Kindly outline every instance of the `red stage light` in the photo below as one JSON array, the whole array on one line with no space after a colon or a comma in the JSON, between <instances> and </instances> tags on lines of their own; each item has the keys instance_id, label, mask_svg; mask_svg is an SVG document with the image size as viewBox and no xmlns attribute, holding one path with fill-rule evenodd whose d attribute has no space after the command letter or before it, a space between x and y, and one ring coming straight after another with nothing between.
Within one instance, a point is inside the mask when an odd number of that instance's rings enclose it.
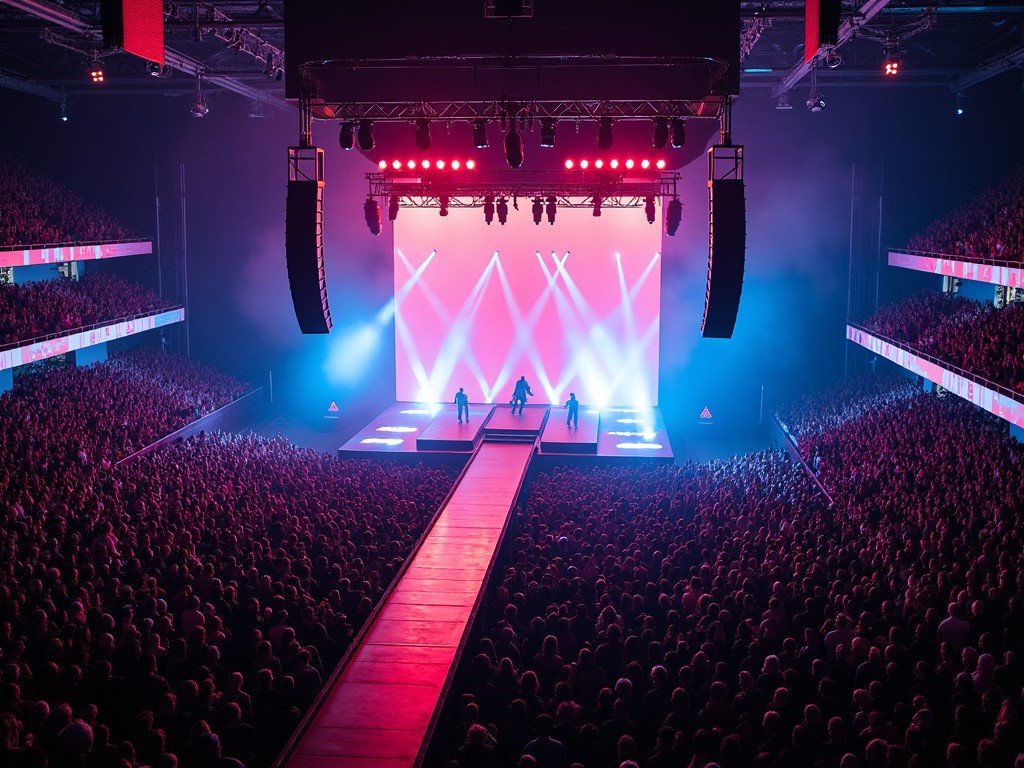
<instances>
[{"instance_id":1,"label":"red stage light","mask_svg":"<svg viewBox=\"0 0 1024 768\"><path fill-rule=\"evenodd\" d=\"M461 164L459 160L454 160L451 162L451 166L452 170L459 170L461 166Z\"/></svg>"},{"instance_id":2,"label":"red stage light","mask_svg":"<svg viewBox=\"0 0 1024 768\"><path fill-rule=\"evenodd\" d=\"M445 165L445 161L441 160L437 160L435 164L435 167L440 170L444 169Z\"/></svg>"},{"instance_id":3,"label":"red stage light","mask_svg":"<svg viewBox=\"0 0 1024 768\"><path fill-rule=\"evenodd\" d=\"M647 159L643 159L641 162L641 168L646 170L650 168L650 161Z\"/></svg>"},{"instance_id":4,"label":"red stage light","mask_svg":"<svg viewBox=\"0 0 1024 768\"><path fill-rule=\"evenodd\" d=\"M387 163L385 160L381 160L378 162L378 166L381 170L385 170L387 167Z\"/></svg>"},{"instance_id":5,"label":"red stage light","mask_svg":"<svg viewBox=\"0 0 1024 768\"><path fill-rule=\"evenodd\" d=\"M635 166L634 160L630 158L626 160L625 165L626 169L631 169Z\"/></svg>"},{"instance_id":6,"label":"red stage light","mask_svg":"<svg viewBox=\"0 0 1024 768\"><path fill-rule=\"evenodd\" d=\"M665 168L667 162L663 159L659 159L656 163L656 167L660 170Z\"/></svg>"},{"instance_id":7,"label":"red stage light","mask_svg":"<svg viewBox=\"0 0 1024 768\"><path fill-rule=\"evenodd\" d=\"M422 160L421 163L421 167L424 169L429 169L430 167L430 161L428 160Z\"/></svg>"},{"instance_id":8,"label":"red stage light","mask_svg":"<svg viewBox=\"0 0 1024 768\"><path fill-rule=\"evenodd\" d=\"M586 170L589 166L589 161L585 159L580 161L579 165L581 169Z\"/></svg>"},{"instance_id":9,"label":"red stage light","mask_svg":"<svg viewBox=\"0 0 1024 768\"><path fill-rule=\"evenodd\" d=\"M604 162L602 159L599 159L595 161L595 168L599 169L603 168Z\"/></svg>"},{"instance_id":10,"label":"red stage light","mask_svg":"<svg viewBox=\"0 0 1024 768\"><path fill-rule=\"evenodd\" d=\"M408 169L412 170L416 168L416 162L413 160L409 160L407 164Z\"/></svg>"},{"instance_id":11,"label":"red stage light","mask_svg":"<svg viewBox=\"0 0 1024 768\"><path fill-rule=\"evenodd\" d=\"M616 159L612 159L609 164L611 169L617 169L619 165L619 161Z\"/></svg>"},{"instance_id":12,"label":"red stage light","mask_svg":"<svg viewBox=\"0 0 1024 768\"><path fill-rule=\"evenodd\" d=\"M392 163L392 168L395 170L400 170L402 166L402 162L398 160L394 160Z\"/></svg>"},{"instance_id":13,"label":"red stage light","mask_svg":"<svg viewBox=\"0 0 1024 768\"><path fill-rule=\"evenodd\" d=\"M471 159L466 161L466 168L469 170L473 170L475 167L475 161Z\"/></svg>"},{"instance_id":14,"label":"red stage light","mask_svg":"<svg viewBox=\"0 0 1024 768\"><path fill-rule=\"evenodd\" d=\"M565 162L565 168L569 170L573 169L574 165L574 161L571 159L566 159Z\"/></svg>"}]
</instances>

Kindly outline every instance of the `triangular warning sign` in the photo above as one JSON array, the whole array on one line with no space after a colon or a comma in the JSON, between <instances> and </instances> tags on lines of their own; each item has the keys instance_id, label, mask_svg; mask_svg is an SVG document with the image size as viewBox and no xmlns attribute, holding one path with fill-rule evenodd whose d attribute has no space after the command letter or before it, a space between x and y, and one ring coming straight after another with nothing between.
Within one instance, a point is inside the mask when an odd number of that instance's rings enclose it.
<instances>
[{"instance_id":1,"label":"triangular warning sign","mask_svg":"<svg viewBox=\"0 0 1024 768\"><path fill-rule=\"evenodd\" d=\"M339 412L339 408L336 403L335 401L332 401L328 409L327 409L329 413L335 413Z\"/></svg>"},{"instance_id":2,"label":"triangular warning sign","mask_svg":"<svg viewBox=\"0 0 1024 768\"><path fill-rule=\"evenodd\" d=\"M712 419L712 415L708 407L706 405L700 414L699 418L703 420L707 420Z\"/></svg>"}]
</instances>

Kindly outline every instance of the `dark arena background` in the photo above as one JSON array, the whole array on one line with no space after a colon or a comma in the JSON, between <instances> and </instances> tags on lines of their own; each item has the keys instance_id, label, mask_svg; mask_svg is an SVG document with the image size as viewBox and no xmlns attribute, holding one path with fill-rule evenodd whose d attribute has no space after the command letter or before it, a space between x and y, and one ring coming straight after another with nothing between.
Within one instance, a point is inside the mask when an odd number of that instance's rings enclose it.
<instances>
[{"instance_id":1,"label":"dark arena background","mask_svg":"<svg viewBox=\"0 0 1024 768\"><path fill-rule=\"evenodd\" d=\"M216 2L0 0L0 765L105 768L235 767L888 768L1024 766L1024 623L1021 483L1024 464L1024 4L887 0L736 1L511 0Z\"/></svg>"}]
</instances>

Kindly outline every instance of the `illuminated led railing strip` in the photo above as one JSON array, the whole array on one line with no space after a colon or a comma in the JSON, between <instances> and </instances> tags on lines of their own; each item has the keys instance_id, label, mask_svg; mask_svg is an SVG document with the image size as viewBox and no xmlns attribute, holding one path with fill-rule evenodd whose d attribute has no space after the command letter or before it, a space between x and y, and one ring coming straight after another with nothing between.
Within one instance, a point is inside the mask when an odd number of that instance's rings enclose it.
<instances>
[{"instance_id":1,"label":"illuminated led railing strip","mask_svg":"<svg viewBox=\"0 0 1024 768\"><path fill-rule=\"evenodd\" d=\"M133 242L107 243L84 245L69 245L7 249L0 247L0 267L19 267L113 258L135 255L152 254L152 241L135 241Z\"/></svg>"},{"instance_id":2,"label":"illuminated led railing strip","mask_svg":"<svg viewBox=\"0 0 1024 768\"><path fill-rule=\"evenodd\" d=\"M1024 403L985 385L953 371L939 363L873 335L865 330L848 324L847 331L848 339L908 370L927 379L979 407L1019 427L1024 428Z\"/></svg>"},{"instance_id":3,"label":"illuminated led railing strip","mask_svg":"<svg viewBox=\"0 0 1024 768\"><path fill-rule=\"evenodd\" d=\"M80 349L137 334L184 320L184 308L179 308L148 316L122 321L108 325L22 346L0 351L0 371L35 362Z\"/></svg>"},{"instance_id":4,"label":"illuminated led railing strip","mask_svg":"<svg viewBox=\"0 0 1024 768\"><path fill-rule=\"evenodd\" d=\"M1007 262L1003 265L970 260L944 257L936 255L923 255L889 251L888 260L889 265L933 274L1013 287L1024 287L1024 267Z\"/></svg>"}]
</instances>

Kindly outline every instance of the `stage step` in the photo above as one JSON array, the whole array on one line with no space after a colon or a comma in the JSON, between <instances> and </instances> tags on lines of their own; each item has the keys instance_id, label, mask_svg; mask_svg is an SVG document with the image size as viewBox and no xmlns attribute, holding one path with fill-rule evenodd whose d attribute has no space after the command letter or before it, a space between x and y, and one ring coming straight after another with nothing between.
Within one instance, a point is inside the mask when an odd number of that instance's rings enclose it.
<instances>
[{"instance_id":1,"label":"stage step","mask_svg":"<svg viewBox=\"0 0 1024 768\"><path fill-rule=\"evenodd\" d=\"M534 443L536 440L536 435L526 434L519 432L491 432L489 431L485 433L483 440L488 443Z\"/></svg>"}]
</instances>

